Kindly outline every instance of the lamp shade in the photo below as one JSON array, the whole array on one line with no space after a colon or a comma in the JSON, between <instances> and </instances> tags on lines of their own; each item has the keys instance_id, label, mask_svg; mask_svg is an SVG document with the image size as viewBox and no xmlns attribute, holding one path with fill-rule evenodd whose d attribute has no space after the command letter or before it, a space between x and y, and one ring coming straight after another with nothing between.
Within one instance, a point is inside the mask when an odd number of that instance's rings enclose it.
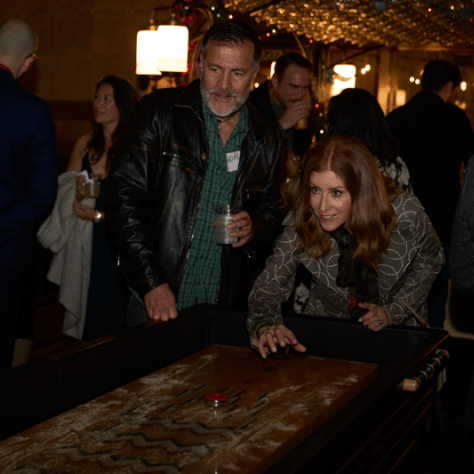
<instances>
[{"instance_id":1,"label":"lamp shade","mask_svg":"<svg viewBox=\"0 0 474 474\"><path fill-rule=\"evenodd\" d=\"M332 77L333 79L333 83L330 90L330 97L337 95L345 89L355 87L356 73L356 69L354 65L346 64L336 64L333 69L334 73Z\"/></svg>"},{"instance_id":2,"label":"lamp shade","mask_svg":"<svg viewBox=\"0 0 474 474\"><path fill-rule=\"evenodd\" d=\"M157 67L160 71L177 72L187 72L188 68L188 41L189 35L188 28L184 26L168 25L163 25L158 28L157 34L158 38L157 43Z\"/></svg>"},{"instance_id":3,"label":"lamp shade","mask_svg":"<svg viewBox=\"0 0 474 474\"><path fill-rule=\"evenodd\" d=\"M137 35L136 66L136 74L141 75L160 75L161 73L157 64L157 60L159 36L157 30L140 30Z\"/></svg>"},{"instance_id":4,"label":"lamp shade","mask_svg":"<svg viewBox=\"0 0 474 474\"><path fill-rule=\"evenodd\" d=\"M334 66L334 70L336 74L334 82L335 87L341 90L348 88L355 88L355 81L356 67L351 64L339 64Z\"/></svg>"}]
</instances>

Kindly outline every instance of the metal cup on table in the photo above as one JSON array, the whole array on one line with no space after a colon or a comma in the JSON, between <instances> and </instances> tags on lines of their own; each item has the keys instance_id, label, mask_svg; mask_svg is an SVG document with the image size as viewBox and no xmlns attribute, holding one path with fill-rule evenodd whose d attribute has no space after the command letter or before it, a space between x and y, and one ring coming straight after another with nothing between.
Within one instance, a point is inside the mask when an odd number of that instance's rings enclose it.
<instances>
[{"instance_id":1,"label":"metal cup on table","mask_svg":"<svg viewBox=\"0 0 474 474\"><path fill-rule=\"evenodd\" d=\"M233 223L233 216L242 210L241 204L232 204L218 203L214 205L215 217L214 225L215 223L216 243L223 245L229 245L237 242L239 238L230 236L231 231L232 232L240 231L238 228L232 229L227 228L228 224Z\"/></svg>"}]
</instances>

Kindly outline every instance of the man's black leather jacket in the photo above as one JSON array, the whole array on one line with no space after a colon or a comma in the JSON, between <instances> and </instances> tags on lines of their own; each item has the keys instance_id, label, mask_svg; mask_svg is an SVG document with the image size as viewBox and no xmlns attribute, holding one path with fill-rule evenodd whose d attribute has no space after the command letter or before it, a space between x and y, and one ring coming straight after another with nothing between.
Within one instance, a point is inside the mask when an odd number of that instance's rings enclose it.
<instances>
[{"instance_id":1,"label":"man's black leather jacket","mask_svg":"<svg viewBox=\"0 0 474 474\"><path fill-rule=\"evenodd\" d=\"M145 96L137 105L133 130L124 136L117 145L106 196L107 226L117 245L122 269L128 282L142 297L157 286L167 283L177 297L193 236L202 187L209 160L209 151L203 115L199 79L185 88L162 89ZM280 228L281 216L281 203L280 186L282 178L282 146L279 134L273 124L257 115L249 105L249 131L242 145L241 155L232 196L232 202L240 200L251 216L255 233L250 242L240 249L224 246L221 259L222 271L218 304L232 306L246 304L247 300L251 260L261 251L268 253Z\"/></svg>"}]
</instances>

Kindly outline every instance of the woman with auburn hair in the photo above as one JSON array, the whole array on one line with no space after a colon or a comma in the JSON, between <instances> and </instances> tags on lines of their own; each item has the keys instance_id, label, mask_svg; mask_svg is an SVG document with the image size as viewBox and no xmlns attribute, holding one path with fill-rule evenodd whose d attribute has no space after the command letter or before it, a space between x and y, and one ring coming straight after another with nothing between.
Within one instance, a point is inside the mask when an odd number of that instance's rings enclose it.
<instances>
[{"instance_id":1,"label":"woman with auburn hair","mask_svg":"<svg viewBox=\"0 0 474 474\"><path fill-rule=\"evenodd\" d=\"M373 157L363 142L356 138L340 134L334 134L320 142L306 154L304 162L297 174L284 185L283 198L290 211L283 222L284 230L250 294L247 327L253 344L264 358L268 350L275 352L278 344L283 347L289 344L300 352L307 350L283 323L280 306L292 292L296 270L301 263L312 275L311 290L305 313L314 315L357 320L371 330L378 331L391 324L425 325L427 318L424 302L433 281L439 271L444 260L441 244L418 199L392 183L390 179L383 177Z\"/></svg>"}]
</instances>

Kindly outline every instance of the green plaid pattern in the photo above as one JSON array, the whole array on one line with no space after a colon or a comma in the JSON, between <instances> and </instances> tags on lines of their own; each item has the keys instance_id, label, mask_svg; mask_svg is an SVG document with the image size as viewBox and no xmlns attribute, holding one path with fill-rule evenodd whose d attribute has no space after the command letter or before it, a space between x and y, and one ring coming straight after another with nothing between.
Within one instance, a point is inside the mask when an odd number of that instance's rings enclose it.
<instances>
[{"instance_id":1,"label":"green plaid pattern","mask_svg":"<svg viewBox=\"0 0 474 474\"><path fill-rule=\"evenodd\" d=\"M223 148L218 126L218 119L203 105L203 110L210 152L208 169L204 181L200 199L196 225L178 297L177 306L178 310L202 303L217 304L221 271L220 260L222 247L217 245L215 237L213 205L217 202L231 202L233 188L237 172L227 172L227 164L226 153L240 151L244 139L248 131L247 106L245 105L241 110L239 120L224 148Z\"/></svg>"}]
</instances>

